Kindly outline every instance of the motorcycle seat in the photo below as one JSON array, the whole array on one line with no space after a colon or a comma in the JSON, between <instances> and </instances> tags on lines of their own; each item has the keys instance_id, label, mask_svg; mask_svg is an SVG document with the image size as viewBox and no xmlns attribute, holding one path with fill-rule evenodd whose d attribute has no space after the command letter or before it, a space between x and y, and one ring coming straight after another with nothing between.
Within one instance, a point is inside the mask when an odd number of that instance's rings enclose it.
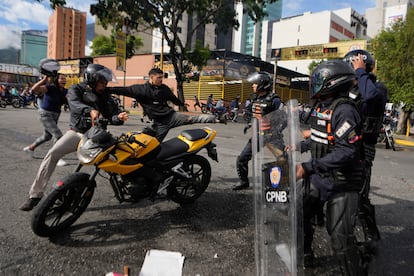
<instances>
[{"instance_id":1,"label":"motorcycle seat","mask_svg":"<svg viewBox=\"0 0 414 276\"><path fill-rule=\"evenodd\" d=\"M161 160L166 159L169 157L173 156L178 155L187 151L189 147L189 145L180 139L178 138L173 138L169 140L164 142L160 145L161 149L156 158L156 159Z\"/></svg>"},{"instance_id":2,"label":"motorcycle seat","mask_svg":"<svg viewBox=\"0 0 414 276\"><path fill-rule=\"evenodd\" d=\"M186 139L190 141L194 141L207 137L208 133L205 130L201 129L188 129L190 130L185 130L181 132L181 135L185 137Z\"/></svg>"}]
</instances>

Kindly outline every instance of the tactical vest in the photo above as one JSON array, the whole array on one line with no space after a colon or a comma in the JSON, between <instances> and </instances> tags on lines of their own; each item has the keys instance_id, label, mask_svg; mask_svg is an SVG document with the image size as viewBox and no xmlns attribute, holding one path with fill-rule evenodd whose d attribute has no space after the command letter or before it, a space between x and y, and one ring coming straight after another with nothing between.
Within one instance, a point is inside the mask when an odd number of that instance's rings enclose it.
<instances>
[{"instance_id":1,"label":"tactical vest","mask_svg":"<svg viewBox=\"0 0 414 276\"><path fill-rule=\"evenodd\" d=\"M313 159L321 158L332 152L335 147L335 139L331 123L332 115L336 107L341 104L350 104L356 107L354 102L345 98L339 98L334 101L328 109L321 111L319 107L312 111L309 120L311 131L311 153ZM342 191L353 190L361 190L365 172L362 153L363 152L362 143L357 141L359 148L358 156L357 160L362 160L353 166L344 168L334 169L326 172L326 177L329 177L338 189Z\"/></svg>"},{"instance_id":2,"label":"tactical vest","mask_svg":"<svg viewBox=\"0 0 414 276\"><path fill-rule=\"evenodd\" d=\"M383 110L376 110L377 115L367 114L361 114L361 115L363 122L363 134L378 134L380 131L382 126L383 116L383 115L385 108L380 108ZM362 99L359 91L357 87L354 87L349 93L349 97L353 100L354 100L357 106L360 111L362 110Z\"/></svg>"},{"instance_id":3,"label":"tactical vest","mask_svg":"<svg viewBox=\"0 0 414 276\"><path fill-rule=\"evenodd\" d=\"M252 103L252 109L253 117L258 118L260 118L271 112L275 110L275 108L273 105L273 101L276 97L281 98L279 96L273 93L269 93L265 95L264 96L255 98Z\"/></svg>"}]
</instances>

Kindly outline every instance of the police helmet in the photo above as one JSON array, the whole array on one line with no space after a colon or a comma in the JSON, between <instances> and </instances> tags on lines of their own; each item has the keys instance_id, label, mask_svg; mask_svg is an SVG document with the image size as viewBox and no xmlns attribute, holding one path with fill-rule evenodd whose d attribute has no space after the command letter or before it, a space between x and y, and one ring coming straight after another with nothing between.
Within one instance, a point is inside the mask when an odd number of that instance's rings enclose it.
<instances>
[{"instance_id":1,"label":"police helmet","mask_svg":"<svg viewBox=\"0 0 414 276\"><path fill-rule=\"evenodd\" d=\"M85 72L84 76L85 80L90 87L95 88L97 84L98 81L103 81L107 82L112 81L116 81L116 78L113 73L110 69L102 65L98 64L89 64Z\"/></svg>"},{"instance_id":2,"label":"police helmet","mask_svg":"<svg viewBox=\"0 0 414 276\"><path fill-rule=\"evenodd\" d=\"M311 77L310 84L310 95L312 99L322 98L326 98L327 96L342 93L348 93L354 84L356 77L354 70L349 66L349 64L342 60L330 60L322 63L317 66L314 70Z\"/></svg>"},{"instance_id":3,"label":"police helmet","mask_svg":"<svg viewBox=\"0 0 414 276\"><path fill-rule=\"evenodd\" d=\"M262 71L258 72L256 72L251 75L247 78L247 81L253 84L257 84L257 91L269 91L272 89L273 83L272 77L269 73Z\"/></svg>"},{"instance_id":4,"label":"police helmet","mask_svg":"<svg viewBox=\"0 0 414 276\"><path fill-rule=\"evenodd\" d=\"M39 69L40 73L49 77L56 77L58 74L59 69L60 71L60 66L57 60L53 59L42 59L39 64Z\"/></svg>"},{"instance_id":5,"label":"police helmet","mask_svg":"<svg viewBox=\"0 0 414 276\"><path fill-rule=\"evenodd\" d=\"M366 66L365 67L366 72L370 72L374 69L375 65L375 61L372 56L368 51L360 49L356 49L358 50L353 50L349 52L344 56L343 60L351 64L352 67L352 65L351 61L360 54L362 54L361 55Z\"/></svg>"}]
</instances>

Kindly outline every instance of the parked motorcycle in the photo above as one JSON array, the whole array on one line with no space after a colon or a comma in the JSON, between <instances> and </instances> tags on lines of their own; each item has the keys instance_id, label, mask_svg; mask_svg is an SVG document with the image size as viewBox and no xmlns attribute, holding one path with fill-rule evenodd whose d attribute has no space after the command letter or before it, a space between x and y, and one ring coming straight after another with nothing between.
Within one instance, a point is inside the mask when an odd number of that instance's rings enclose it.
<instances>
[{"instance_id":1,"label":"parked motorcycle","mask_svg":"<svg viewBox=\"0 0 414 276\"><path fill-rule=\"evenodd\" d=\"M3 99L6 104L7 107L7 105L11 105L15 108L20 108L23 104L23 98L20 96L12 96L8 97L3 97Z\"/></svg>"},{"instance_id":2,"label":"parked motorcycle","mask_svg":"<svg viewBox=\"0 0 414 276\"><path fill-rule=\"evenodd\" d=\"M33 214L31 226L35 234L44 237L55 235L72 225L84 212L92 199L96 185L96 175L106 174L115 196L119 202L136 202L144 198L149 198L153 200L165 197L179 204L186 204L191 203L201 196L208 186L211 178L211 166L206 158L198 154L202 149L206 149L209 157L217 161L216 145L212 142L216 135L216 131L209 128L185 130L178 136L160 144L151 131L131 132L115 137L106 130L107 121L101 119L89 131L85 133L78 146L77 154L80 162L75 172L59 181L53 191L43 199ZM80 171L83 166L95 166L94 171L90 174Z\"/></svg>"},{"instance_id":3,"label":"parked motorcycle","mask_svg":"<svg viewBox=\"0 0 414 276\"><path fill-rule=\"evenodd\" d=\"M6 108L7 106L7 102L4 98L3 100L3 97L0 97L0 107L2 108Z\"/></svg>"},{"instance_id":4,"label":"parked motorcycle","mask_svg":"<svg viewBox=\"0 0 414 276\"><path fill-rule=\"evenodd\" d=\"M385 143L387 149L393 148L391 149L394 151L396 151L394 138L393 133L391 126L391 119L385 118L383 122L382 127L380 131L379 140L381 143Z\"/></svg>"}]
</instances>

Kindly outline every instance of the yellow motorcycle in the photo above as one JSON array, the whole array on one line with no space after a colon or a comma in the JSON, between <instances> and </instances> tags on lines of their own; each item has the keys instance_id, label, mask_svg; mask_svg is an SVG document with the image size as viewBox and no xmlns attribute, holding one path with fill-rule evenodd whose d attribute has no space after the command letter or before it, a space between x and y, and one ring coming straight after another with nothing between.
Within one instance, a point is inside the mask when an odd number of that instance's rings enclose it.
<instances>
[{"instance_id":1,"label":"yellow motorcycle","mask_svg":"<svg viewBox=\"0 0 414 276\"><path fill-rule=\"evenodd\" d=\"M206 149L209 157L218 162L216 146L213 142L217 131L207 127L182 131L180 135L160 144L151 131L131 132L115 137L106 129L108 121L100 119L97 124L85 133L78 146L77 155L80 162L74 173L58 181L52 192L46 196L34 211L31 224L33 232L37 235L44 237L55 235L72 225L86 209L92 199L96 185L96 176L105 173L114 192L115 197L121 202L136 202L144 198L156 199L167 198L179 204L188 204L193 202L202 195L209 185L211 174L211 166L206 158L198 154L202 149ZM82 166L95 166L94 170L91 174L80 172Z\"/></svg>"}]
</instances>

